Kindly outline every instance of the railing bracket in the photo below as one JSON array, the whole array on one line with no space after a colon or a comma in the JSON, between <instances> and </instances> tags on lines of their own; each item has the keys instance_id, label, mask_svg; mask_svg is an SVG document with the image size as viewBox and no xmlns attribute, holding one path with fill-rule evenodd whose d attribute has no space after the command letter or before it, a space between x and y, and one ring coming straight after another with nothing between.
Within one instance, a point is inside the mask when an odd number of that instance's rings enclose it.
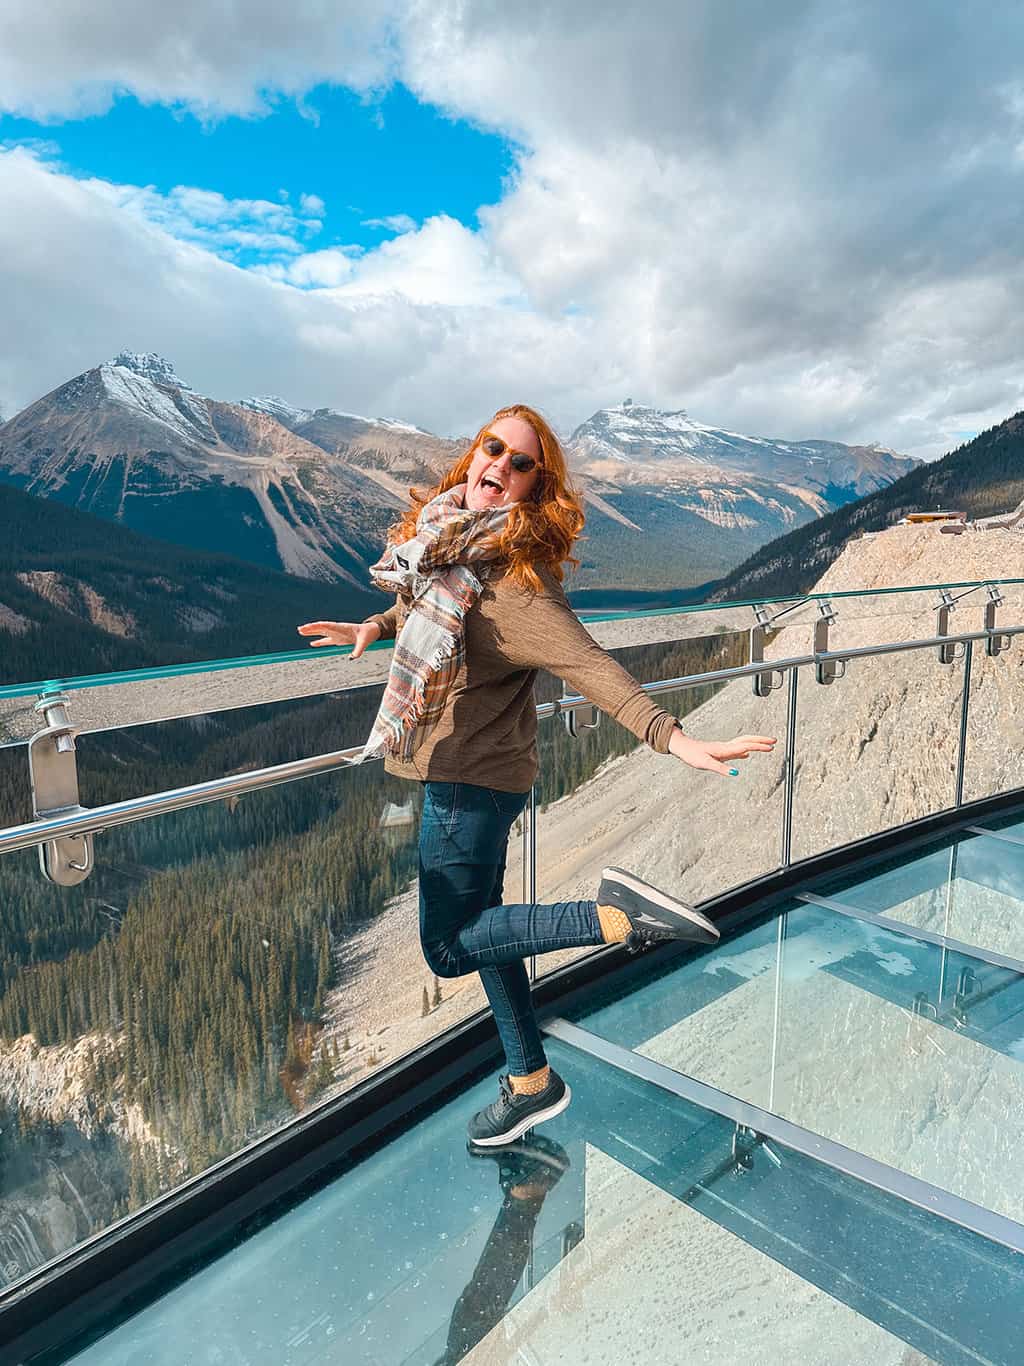
<instances>
[{"instance_id":1,"label":"railing bracket","mask_svg":"<svg viewBox=\"0 0 1024 1366\"><path fill-rule=\"evenodd\" d=\"M749 661L752 665L763 661L766 632L770 624L770 619L764 605L756 604L753 609L758 624L750 628L749 637ZM779 670L770 670L752 675L753 695L763 698L767 697L784 682L784 672Z\"/></svg>"},{"instance_id":2,"label":"railing bracket","mask_svg":"<svg viewBox=\"0 0 1024 1366\"><path fill-rule=\"evenodd\" d=\"M989 633L986 643L986 654L991 657L996 657L1004 650L1009 649L1013 639L1009 636L999 634L996 629L996 609L1004 603L996 585L988 585L989 601L985 604L984 617L984 629Z\"/></svg>"},{"instance_id":3,"label":"railing bracket","mask_svg":"<svg viewBox=\"0 0 1024 1366\"><path fill-rule=\"evenodd\" d=\"M836 614L829 600L825 599L819 602L820 615L814 626L813 651L816 656L829 653L829 628L836 622ZM819 684L828 685L846 675L847 660L827 660L817 659L815 666L816 679Z\"/></svg>"},{"instance_id":4,"label":"railing bracket","mask_svg":"<svg viewBox=\"0 0 1024 1366\"><path fill-rule=\"evenodd\" d=\"M70 699L64 693L42 694L33 706L43 717L47 725L28 740L28 756L33 806L33 819L38 820L83 813L86 809L79 802L75 739L78 729L71 724L67 710ZM91 834L61 836L39 846L40 867L45 877L56 885L73 886L85 880L93 869L93 838Z\"/></svg>"},{"instance_id":5,"label":"railing bracket","mask_svg":"<svg viewBox=\"0 0 1024 1366\"><path fill-rule=\"evenodd\" d=\"M948 589L941 589L940 594L940 602L936 608L937 615L936 636L942 637L950 634L949 625L950 614L955 610L956 601ZM940 663L950 664L963 657L964 652L962 643L941 644L937 651Z\"/></svg>"},{"instance_id":6,"label":"railing bracket","mask_svg":"<svg viewBox=\"0 0 1024 1366\"><path fill-rule=\"evenodd\" d=\"M563 723L569 735L574 738L578 738L583 731L595 730L600 726L601 714L596 706L591 705L587 708L576 708L561 712ZM562 681L563 693L560 702L573 695L569 690L567 683ZM588 720L586 714L590 714Z\"/></svg>"}]
</instances>

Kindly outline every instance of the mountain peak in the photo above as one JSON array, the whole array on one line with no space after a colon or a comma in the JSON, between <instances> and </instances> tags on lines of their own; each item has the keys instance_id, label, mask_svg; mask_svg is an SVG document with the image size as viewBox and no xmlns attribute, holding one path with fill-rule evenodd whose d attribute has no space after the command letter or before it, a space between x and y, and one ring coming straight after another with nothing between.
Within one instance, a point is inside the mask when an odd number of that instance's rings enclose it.
<instances>
[{"instance_id":1,"label":"mountain peak","mask_svg":"<svg viewBox=\"0 0 1024 1366\"><path fill-rule=\"evenodd\" d=\"M119 368L126 369L156 383L187 390L192 387L179 377L170 361L154 353L142 353L126 350L121 352L108 364Z\"/></svg>"}]
</instances>

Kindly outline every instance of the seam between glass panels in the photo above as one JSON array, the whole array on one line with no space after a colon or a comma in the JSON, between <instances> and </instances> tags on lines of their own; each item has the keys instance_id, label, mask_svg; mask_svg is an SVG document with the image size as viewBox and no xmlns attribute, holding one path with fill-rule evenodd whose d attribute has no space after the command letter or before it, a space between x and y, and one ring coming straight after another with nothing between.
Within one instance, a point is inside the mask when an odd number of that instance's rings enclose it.
<instances>
[{"instance_id":1,"label":"seam between glass panels","mask_svg":"<svg viewBox=\"0 0 1024 1366\"><path fill-rule=\"evenodd\" d=\"M607 1040L557 1016L542 1023L542 1032L596 1059L736 1123L842 1173L1014 1251L1024 1253L1024 1225L808 1129L692 1077Z\"/></svg>"},{"instance_id":2,"label":"seam between glass panels","mask_svg":"<svg viewBox=\"0 0 1024 1366\"><path fill-rule=\"evenodd\" d=\"M850 906L834 899L807 892L796 893L797 900L897 933L905 937L928 943L1024 975L1024 961L997 951L912 925L881 913L877 913Z\"/></svg>"},{"instance_id":3,"label":"seam between glass panels","mask_svg":"<svg viewBox=\"0 0 1024 1366\"><path fill-rule=\"evenodd\" d=\"M983 835L1000 840L1004 842L1020 846L1024 846L1024 837L1014 835L1004 831L998 831L982 827L972 826L967 826L967 831L973 834Z\"/></svg>"}]
</instances>

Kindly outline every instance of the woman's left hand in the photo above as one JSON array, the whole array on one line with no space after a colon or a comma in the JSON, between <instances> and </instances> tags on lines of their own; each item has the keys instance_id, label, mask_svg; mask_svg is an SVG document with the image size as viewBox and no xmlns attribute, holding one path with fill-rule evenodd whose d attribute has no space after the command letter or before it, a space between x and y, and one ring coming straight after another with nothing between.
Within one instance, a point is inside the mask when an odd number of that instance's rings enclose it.
<instances>
[{"instance_id":1,"label":"woman's left hand","mask_svg":"<svg viewBox=\"0 0 1024 1366\"><path fill-rule=\"evenodd\" d=\"M686 736L678 727L670 737L669 752L691 767L717 773L723 776L731 776L725 761L748 758L751 752L772 753L777 742L776 738L756 735L746 735L722 742L702 741Z\"/></svg>"}]
</instances>

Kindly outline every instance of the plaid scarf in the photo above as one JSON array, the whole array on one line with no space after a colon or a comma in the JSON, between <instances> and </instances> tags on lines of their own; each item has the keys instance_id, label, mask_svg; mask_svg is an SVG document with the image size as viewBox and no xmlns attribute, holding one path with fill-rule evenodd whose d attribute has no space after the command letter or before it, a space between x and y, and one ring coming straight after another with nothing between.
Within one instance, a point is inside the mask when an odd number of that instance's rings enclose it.
<instances>
[{"instance_id":1,"label":"plaid scarf","mask_svg":"<svg viewBox=\"0 0 1024 1366\"><path fill-rule=\"evenodd\" d=\"M419 511L416 535L405 543L389 546L379 562L370 568L372 583L386 591L395 591L409 609L396 641L389 676L379 711L360 761L388 753L407 761L441 716L451 684L465 658L464 616L482 591L482 583L470 564L486 566L496 558L495 536L499 535L509 515L509 506L483 511L470 511L463 506L464 483L436 496Z\"/></svg>"}]
</instances>

